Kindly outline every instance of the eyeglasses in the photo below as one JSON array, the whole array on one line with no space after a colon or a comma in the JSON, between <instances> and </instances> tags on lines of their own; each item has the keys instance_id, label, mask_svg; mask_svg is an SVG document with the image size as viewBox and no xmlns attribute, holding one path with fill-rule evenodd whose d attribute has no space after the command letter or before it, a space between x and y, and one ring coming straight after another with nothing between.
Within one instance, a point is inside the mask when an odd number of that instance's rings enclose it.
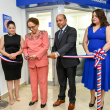
<instances>
[{"instance_id":1,"label":"eyeglasses","mask_svg":"<svg viewBox=\"0 0 110 110\"><path fill-rule=\"evenodd\" d=\"M30 31L32 27L33 30L36 26L37 25L30 27L28 27Z\"/></svg>"}]
</instances>

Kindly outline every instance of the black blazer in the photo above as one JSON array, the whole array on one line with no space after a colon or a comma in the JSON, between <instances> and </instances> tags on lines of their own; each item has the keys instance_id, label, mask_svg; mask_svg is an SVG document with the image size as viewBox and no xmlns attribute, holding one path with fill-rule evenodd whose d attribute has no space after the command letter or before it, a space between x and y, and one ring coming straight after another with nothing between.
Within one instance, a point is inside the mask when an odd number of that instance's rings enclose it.
<instances>
[{"instance_id":1,"label":"black blazer","mask_svg":"<svg viewBox=\"0 0 110 110\"><path fill-rule=\"evenodd\" d=\"M62 58L63 55L77 55L76 46L76 42L77 34L76 29L69 26L67 26L65 30L63 32L60 38L60 42L58 41L58 37L60 30L55 33L55 37L54 44L52 48L52 52L56 52L57 51L60 55L61 56L57 58L57 65L58 67L59 63L60 60L64 68L72 67L73 66L77 66L80 62L78 58Z\"/></svg>"}]
</instances>

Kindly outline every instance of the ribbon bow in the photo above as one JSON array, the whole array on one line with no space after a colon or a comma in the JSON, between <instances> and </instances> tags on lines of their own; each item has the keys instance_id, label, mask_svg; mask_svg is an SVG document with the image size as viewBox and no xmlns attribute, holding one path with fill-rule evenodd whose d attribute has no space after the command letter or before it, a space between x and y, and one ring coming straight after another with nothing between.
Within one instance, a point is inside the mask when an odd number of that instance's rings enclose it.
<instances>
[{"instance_id":1,"label":"ribbon bow","mask_svg":"<svg viewBox=\"0 0 110 110\"><path fill-rule=\"evenodd\" d=\"M93 66L97 67L101 60L104 60L107 55L105 52L105 50L103 49L104 48L100 49L94 51L95 55L94 53L94 57L96 60L95 61L95 65Z\"/></svg>"}]
</instances>

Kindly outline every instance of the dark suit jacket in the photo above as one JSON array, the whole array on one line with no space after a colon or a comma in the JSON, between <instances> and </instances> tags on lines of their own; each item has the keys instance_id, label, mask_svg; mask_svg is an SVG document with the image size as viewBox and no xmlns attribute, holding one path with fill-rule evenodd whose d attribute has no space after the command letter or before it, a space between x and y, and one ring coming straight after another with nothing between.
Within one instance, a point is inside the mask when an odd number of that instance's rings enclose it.
<instances>
[{"instance_id":1,"label":"dark suit jacket","mask_svg":"<svg viewBox=\"0 0 110 110\"><path fill-rule=\"evenodd\" d=\"M76 42L77 34L76 29L69 26L67 26L65 30L63 32L60 38L60 42L59 43L58 38L59 32L60 30L55 33L55 37L54 44L52 48L52 52L56 52L57 51L60 55L61 56L57 58L57 65L58 67L59 63L60 60L64 68L72 67L73 66L77 66L80 62L78 58L62 58L63 55L77 55L76 46Z\"/></svg>"}]
</instances>

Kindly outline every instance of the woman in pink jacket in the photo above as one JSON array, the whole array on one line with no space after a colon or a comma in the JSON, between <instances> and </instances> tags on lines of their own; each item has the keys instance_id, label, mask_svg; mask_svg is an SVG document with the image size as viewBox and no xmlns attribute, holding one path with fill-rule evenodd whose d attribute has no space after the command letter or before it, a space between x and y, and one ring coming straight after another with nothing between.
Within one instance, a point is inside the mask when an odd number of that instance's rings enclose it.
<instances>
[{"instance_id":1,"label":"woman in pink jacket","mask_svg":"<svg viewBox=\"0 0 110 110\"><path fill-rule=\"evenodd\" d=\"M25 44L23 50L24 56L27 61L28 59L28 64L30 76L31 85L32 95L32 100L29 104L30 106L34 104L34 103L38 101L38 81L39 83L40 88L41 102L41 108L44 108L46 106L47 98L47 89L48 85L47 84L48 80L47 82L48 76L48 64L49 64L47 56L47 51L49 47L49 40L47 31L43 31L38 29L39 25L39 20L35 18L29 18L28 22L27 20L27 25L29 29L31 32L32 33L28 33L25 37Z\"/></svg>"}]
</instances>

